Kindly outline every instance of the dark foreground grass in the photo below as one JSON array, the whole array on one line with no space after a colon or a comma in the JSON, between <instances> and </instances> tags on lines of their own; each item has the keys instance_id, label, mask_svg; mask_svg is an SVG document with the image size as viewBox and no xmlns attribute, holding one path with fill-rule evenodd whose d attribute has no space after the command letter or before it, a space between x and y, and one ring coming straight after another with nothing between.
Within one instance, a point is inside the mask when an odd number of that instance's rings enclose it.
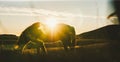
<instances>
[{"instance_id":1,"label":"dark foreground grass","mask_svg":"<svg viewBox=\"0 0 120 62\"><path fill-rule=\"evenodd\" d=\"M97 43L95 44L84 45L80 46L79 44L79 47L76 47L75 51L71 51L65 52L65 51L61 49L48 51L48 54L47 55L31 54L22 54L18 53L15 51L5 50L1 50L0 53L0 62L120 62L120 51L119 51L120 49L116 47L119 47L115 45L109 46L111 44L107 43Z\"/></svg>"}]
</instances>

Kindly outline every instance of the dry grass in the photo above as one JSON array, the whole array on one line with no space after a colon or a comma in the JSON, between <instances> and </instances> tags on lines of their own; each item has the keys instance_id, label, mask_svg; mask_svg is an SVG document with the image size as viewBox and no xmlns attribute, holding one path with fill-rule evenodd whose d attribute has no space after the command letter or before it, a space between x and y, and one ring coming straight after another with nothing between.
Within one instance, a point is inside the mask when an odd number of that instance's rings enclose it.
<instances>
[{"instance_id":1,"label":"dry grass","mask_svg":"<svg viewBox=\"0 0 120 62\"><path fill-rule=\"evenodd\" d=\"M101 41L102 42L95 43L91 42L93 43L88 43L78 44L76 47L75 51L64 51L63 47L52 47L48 48L50 47L47 48L48 52L48 54L47 55L37 54L36 53L36 49L27 49L23 52L25 52L25 54L21 54L16 52L17 51L9 50L1 50L0 53L0 62L120 62L120 58L119 60L120 54L120 49L115 47L119 47L115 45L111 45L109 41L105 42Z\"/></svg>"}]
</instances>

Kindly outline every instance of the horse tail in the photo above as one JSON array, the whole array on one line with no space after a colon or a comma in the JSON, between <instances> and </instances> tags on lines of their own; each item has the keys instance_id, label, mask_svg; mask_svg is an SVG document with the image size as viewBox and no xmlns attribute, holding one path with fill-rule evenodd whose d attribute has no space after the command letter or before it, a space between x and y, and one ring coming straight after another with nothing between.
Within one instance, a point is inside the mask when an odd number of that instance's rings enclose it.
<instances>
[{"instance_id":1,"label":"horse tail","mask_svg":"<svg viewBox=\"0 0 120 62\"><path fill-rule=\"evenodd\" d=\"M76 44L76 33L74 27L72 27L71 31L72 29L71 34L71 49L74 49Z\"/></svg>"}]
</instances>

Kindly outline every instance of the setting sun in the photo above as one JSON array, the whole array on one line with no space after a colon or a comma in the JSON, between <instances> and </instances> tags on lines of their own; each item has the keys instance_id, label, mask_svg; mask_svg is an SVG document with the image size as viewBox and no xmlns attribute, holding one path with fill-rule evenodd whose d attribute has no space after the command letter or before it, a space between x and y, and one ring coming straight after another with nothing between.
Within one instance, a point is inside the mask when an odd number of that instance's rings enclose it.
<instances>
[{"instance_id":1,"label":"setting sun","mask_svg":"<svg viewBox=\"0 0 120 62\"><path fill-rule=\"evenodd\" d=\"M57 21L55 18L48 18L45 22L46 25L51 28L54 28L58 22Z\"/></svg>"}]
</instances>

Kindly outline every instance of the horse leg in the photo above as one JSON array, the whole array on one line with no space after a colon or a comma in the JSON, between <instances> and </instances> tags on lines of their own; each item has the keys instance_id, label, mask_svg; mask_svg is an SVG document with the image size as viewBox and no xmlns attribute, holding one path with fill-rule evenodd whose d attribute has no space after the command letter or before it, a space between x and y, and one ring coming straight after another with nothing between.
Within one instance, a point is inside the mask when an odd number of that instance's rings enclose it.
<instances>
[{"instance_id":1,"label":"horse leg","mask_svg":"<svg viewBox=\"0 0 120 62\"><path fill-rule=\"evenodd\" d=\"M31 41L29 41L29 42L24 45L23 45L19 48L21 48L21 53L23 54L25 49L27 46Z\"/></svg>"},{"instance_id":2,"label":"horse leg","mask_svg":"<svg viewBox=\"0 0 120 62\"><path fill-rule=\"evenodd\" d=\"M71 40L70 48L72 50L76 49L75 48L76 41L75 43L75 38L71 37L71 38L70 42Z\"/></svg>"},{"instance_id":3,"label":"horse leg","mask_svg":"<svg viewBox=\"0 0 120 62\"><path fill-rule=\"evenodd\" d=\"M37 44L38 44L37 51L38 52L40 53L40 49L43 53L43 54L47 54L47 51L43 42L44 41L38 41ZM39 50L38 51L38 49L39 49Z\"/></svg>"},{"instance_id":4,"label":"horse leg","mask_svg":"<svg viewBox=\"0 0 120 62\"><path fill-rule=\"evenodd\" d=\"M62 40L63 46L65 51L66 51L70 50L68 48L67 40Z\"/></svg>"},{"instance_id":5,"label":"horse leg","mask_svg":"<svg viewBox=\"0 0 120 62\"><path fill-rule=\"evenodd\" d=\"M68 49L67 45L63 43L64 50L67 51L68 51Z\"/></svg>"},{"instance_id":6,"label":"horse leg","mask_svg":"<svg viewBox=\"0 0 120 62\"><path fill-rule=\"evenodd\" d=\"M74 51L75 49L76 42L75 39L76 41L75 35L75 31L74 28L71 34L69 34L70 38L70 49Z\"/></svg>"},{"instance_id":7,"label":"horse leg","mask_svg":"<svg viewBox=\"0 0 120 62\"><path fill-rule=\"evenodd\" d=\"M70 50L74 50L75 48L75 38L74 38L70 35L68 36L66 36L68 37L63 40L62 39L63 46L64 44L64 48L66 51Z\"/></svg>"},{"instance_id":8,"label":"horse leg","mask_svg":"<svg viewBox=\"0 0 120 62\"><path fill-rule=\"evenodd\" d=\"M47 54L47 51L44 45L42 46L41 47L41 48L43 52L43 54Z\"/></svg>"},{"instance_id":9,"label":"horse leg","mask_svg":"<svg viewBox=\"0 0 120 62\"><path fill-rule=\"evenodd\" d=\"M37 49L37 54L40 54L40 48L39 47L35 48Z\"/></svg>"}]
</instances>

